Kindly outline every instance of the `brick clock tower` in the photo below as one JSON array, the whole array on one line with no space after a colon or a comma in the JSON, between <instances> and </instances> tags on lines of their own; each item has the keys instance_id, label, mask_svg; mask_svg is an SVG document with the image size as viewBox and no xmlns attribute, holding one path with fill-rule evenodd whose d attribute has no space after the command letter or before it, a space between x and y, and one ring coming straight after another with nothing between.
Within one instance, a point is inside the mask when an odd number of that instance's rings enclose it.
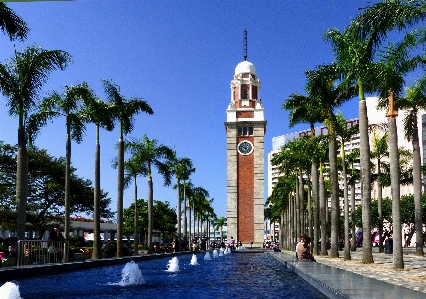
<instances>
[{"instance_id":1,"label":"brick clock tower","mask_svg":"<svg viewBox=\"0 0 426 299\"><path fill-rule=\"evenodd\" d=\"M227 143L227 235L228 243L232 236L236 242L241 242L247 249L253 241L253 247L262 247L264 239L264 135L266 131L266 122L264 118L264 110L260 98L260 81L257 77L256 70L253 64L246 60L246 54L244 60L236 66L234 76L231 82L231 101L226 111L227 119L225 123Z\"/></svg>"}]
</instances>

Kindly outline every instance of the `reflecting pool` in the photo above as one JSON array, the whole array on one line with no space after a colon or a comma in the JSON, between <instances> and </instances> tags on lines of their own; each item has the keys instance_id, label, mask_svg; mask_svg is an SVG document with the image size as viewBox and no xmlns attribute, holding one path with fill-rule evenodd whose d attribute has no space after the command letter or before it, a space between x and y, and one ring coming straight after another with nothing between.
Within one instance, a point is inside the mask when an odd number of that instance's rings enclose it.
<instances>
[{"instance_id":1,"label":"reflecting pool","mask_svg":"<svg viewBox=\"0 0 426 299\"><path fill-rule=\"evenodd\" d=\"M326 297L267 253L234 253L222 255L217 258L205 259L205 254L187 255L172 258L168 257L135 263L131 262L124 265L110 266L81 271L69 272L57 275L46 275L34 278L15 281L19 288L19 293L10 295L20 295L22 299L38 298L92 298L97 299L114 298L170 298L175 299L196 298L326 298Z\"/></svg>"}]
</instances>

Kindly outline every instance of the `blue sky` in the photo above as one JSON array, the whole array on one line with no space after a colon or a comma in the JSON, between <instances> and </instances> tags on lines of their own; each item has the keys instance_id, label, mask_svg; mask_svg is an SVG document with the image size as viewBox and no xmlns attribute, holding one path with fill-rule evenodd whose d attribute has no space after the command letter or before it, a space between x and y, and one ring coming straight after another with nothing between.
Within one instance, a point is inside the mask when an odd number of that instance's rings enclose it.
<instances>
[{"instance_id":1,"label":"blue sky","mask_svg":"<svg viewBox=\"0 0 426 299\"><path fill-rule=\"evenodd\" d=\"M28 23L31 30L26 42L11 43L5 36L0 35L0 61L4 62L14 54L14 46L19 52L27 46L36 44L46 49L57 49L69 52L73 57L73 63L64 71L54 71L43 88L44 95L50 91L62 91L63 87L86 82L102 98L106 100L100 79L108 79L118 84L124 97L140 97L147 101L154 110L155 116L141 115L136 117L135 128L130 137L140 138L145 134L163 144L175 148L178 156L191 158L197 171L191 176L192 183L209 191L217 216L226 216L226 136L225 132L226 110L230 100L230 85L236 65L243 60L243 30L248 30L248 60L254 64L262 84L260 92L267 122L265 141L265 176L267 164L267 153L272 150L272 137L306 129L306 125L288 128L288 113L280 107L291 93L304 92L305 80L304 71L313 69L318 65L332 62L331 46L322 39L327 28L343 29L358 12L358 7L365 7L370 1L340 0L306 1L218 1L173 0L145 1L103 0L65 2L15 2L8 5ZM112 200L111 210L116 211L117 173L111 166L112 159L116 156L117 130L111 132L101 131L101 188L108 192ZM72 162L79 176L93 180L95 145L94 125L89 125L82 144L72 143ZM56 119L41 131L34 145L46 149L56 157L65 156L65 120ZM0 140L13 144L17 143L17 119L9 116L4 97L0 96ZM170 201L172 206L176 206L176 191L170 187L164 187L162 177L154 175L154 200ZM353 100L342 108L346 119L357 117L357 100ZM138 181L140 198L147 198L147 179L141 176ZM133 192L130 188L125 191L124 208L128 207L133 200ZM265 177L265 198L267 182Z\"/></svg>"}]
</instances>

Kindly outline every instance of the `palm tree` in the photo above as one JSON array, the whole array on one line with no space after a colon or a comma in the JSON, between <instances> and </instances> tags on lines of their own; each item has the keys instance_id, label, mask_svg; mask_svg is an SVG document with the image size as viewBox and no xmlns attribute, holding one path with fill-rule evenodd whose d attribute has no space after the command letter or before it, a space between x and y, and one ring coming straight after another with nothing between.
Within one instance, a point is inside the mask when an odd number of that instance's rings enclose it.
<instances>
[{"instance_id":1,"label":"palm tree","mask_svg":"<svg viewBox=\"0 0 426 299\"><path fill-rule=\"evenodd\" d=\"M215 219L214 224L215 229L221 230L220 231L220 241L222 244L223 240L223 228L226 224L227 220L227 218L223 216L220 217Z\"/></svg>"},{"instance_id":2,"label":"palm tree","mask_svg":"<svg viewBox=\"0 0 426 299\"><path fill-rule=\"evenodd\" d=\"M306 138L300 138L287 142L281 149L281 150L272 160L272 165L279 165L279 170L281 175L290 176L296 176L295 187L293 191L295 195L295 202L294 204L295 214L293 219L295 227L294 233L297 236L304 234L302 227L302 216L303 196L300 196L300 191L299 187L301 183L300 174L303 170L310 168L310 162L306 154L306 145L307 143Z\"/></svg>"},{"instance_id":3,"label":"palm tree","mask_svg":"<svg viewBox=\"0 0 426 299\"><path fill-rule=\"evenodd\" d=\"M134 127L134 116L140 112L144 112L148 114L153 114L153 111L146 101L136 98L126 99L120 94L119 87L113 83L103 79L104 89L108 99L112 106L113 113L119 123L118 159L117 161L118 179L117 204L117 255L119 258L122 254L123 209L124 169L124 136L130 133Z\"/></svg>"},{"instance_id":4,"label":"palm tree","mask_svg":"<svg viewBox=\"0 0 426 299\"><path fill-rule=\"evenodd\" d=\"M414 196L415 210L415 219L416 241L416 256L424 256L423 246L422 219L421 194L422 185L421 180L422 173L421 172L421 158L419 141L418 122L419 109L426 109L426 75L419 79L412 88L409 88L405 98L400 98L397 102L398 109L405 110L406 114L404 120L404 130L406 139L412 142L413 150L413 169L412 173L413 177Z\"/></svg>"},{"instance_id":5,"label":"palm tree","mask_svg":"<svg viewBox=\"0 0 426 299\"><path fill-rule=\"evenodd\" d=\"M178 239L179 239L177 251L181 251L182 238L181 225L182 222L181 217L181 180L185 180L189 179L190 174L194 172L195 170L192 165L192 161L188 158L180 158L176 157L176 151L172 160L170 161L169 166L173 171L175 175L176 179L177 199L177 212L178 234ZM186 196L185 191L185 186L184 188L183 196L184 200ZM186 224L186 214L185 212L184 223ZM186 225L185 226L185 230L184 237L186 237Z\"/></svg>"},{"instance_id":6,"label":"palm tree","mask_svg":"<svg viewBox=\"0 0 426 299\"><path fill-rule=\"evenodd\" d=\"M112 131L114 127L114 116L111 110L111 105L105 103L100 99L95 98L92 91L92 96L85 98L85 105L80 113L85 121L95 124L96 128L95 154L94 179L94 238L92 255L92 259L98 259L102 258L100 234L100 200L101 196L100 179L100 128L102 127L108 131Z\"/></svg>"},{"instance_id":7,"label":"palm tree","mask_svg":"<svg viewBox=\"0 0 426 299\"><path fill-rule=\"evenodd\" d=\"M337 116L336 129L338 137L339 135L341 150L341 157L342 173L344 189L344 252L344 260L351 260L350 250L349 225L349 209L348 186L348 181L346 161L345 142L350 141L354 135L357 135L359 131L358 125L348 126L347 122L340 113Z\"/></svg>"},{"instance_id":8,"label":"palm tree","mask_svg":"<svg viewBox=\"0 0 426 299\"><path fill-rule=\"evenodd\" d=\"M184 181L182 184L183 189L184 209L185 216L184 217L184 229L185 241L191 240L191 220L192 222L191 215L191 205L190 198L192 198L193 194L194 187L190 179L189 181ZM189 226L189 230L188 232L187 225L187 221L190 225ZM188 220L186 216L186 215L188 209ZM186 234L189 233L189 236Z\"/></svg>"},{"instance_id":9,"label":"palm tree","mask_svg":"<svg viewBox=\"0 0 426 299\"><path fill-rule=\"evenodd\" d=\"M194 187L192 190L192 195L189 199L190 201L190 205L193 211L194 219L194 238L198 233L198 237L200 235L199 233L199 229L200 217L202 209L202 206L204 202L209 196L209 192L205 189L202 187ZM195 223L197 222L197 234L195 233Z\"/></svg>"},{"instance_id":10,"label":"palm tree","mask_svg":"<svg viewBox=\"0 0 426 299\"><path fill-rule=\"evenodd\" d=\"M410 58L410 52L419 44L419 40L423 40L423 35L416 31L415 33L405 35L403 41L388 45L381 53L381 59L377 64L382 74L383 78L377 82L377 89L380 93L379 107L383 107L388 106L389 109L387 114L389 134L388 136L389 146L389 155L392 197L392 211L393 225L397 228L401 227L400 186L400 165L398 149L396 118L398 114L395 105L394 97L399 97L403 90L404 86L404 77L410 72L416 69L419 64L422 60L422 57L415 56ZM393 247L394 251L393 256L394 260L393 267L396 269L404 269L402 246L402 239L401 230L397 230L393 235Z\"/></svg>"},{"instance_id":11,"label":"palm tree","mask_svg":"<svg viewBox=\"0 0 426 299\"><path fill-rule=\"evenodd\" d=\"M282 107L290 112L290 119L289 128L293 127L299 123L308 123L310 126L311 134L311 138L315 140L315 123L322 121L322 117L321 112L316 105L317 101L311 97L298 94L292 94L285 102ZM311 167L312 189L313 200L315 209L314 210L314 240L319 240L319 204L318 165L314 155L311 155ZM316 251L316 243L314 243L313 250ZM315 148L309 147L311 149Z\"/></svg>"},{"instance_id":12,"label":"palm tree","mask_svg":"<svg viewBox=\"0 0 426 299\"><path fill-rule=\"evenodd\" d=\"M347 172L348 178L348 184L351 189L351 195L350 199L351 207L351 213L350 217L351 221L351 231L352 235L351 244L351 251L356 251L356 242L355 233L356 228L355 197L356 189L355 191L356 184L360 179L360 173L359 169L355 167L355 164L359 164L359 149L355 149L345 157L348 164L349 168Z\"/></svg>"},{"instance_id":13,"label":"palm tree","mask_svg":"<svg viewBox=\"0 0 426 299\"><path fill-rule=\"evenodd\" d=\"M207 233L207 229L203 229L203 225L205 222L206 224L204 227L208 227L208 221L214 214L213 208L211 206L212 202L213 204L214 199L210 199L204 198L204 199L198 206L197 211L199 222L199 236L203 236L203 232Z\"/></svg>"},{"instance_id":14,"label":"palm tree","mask_svg":"<svg viewBox=\"0 0 426 299\"><path fill-rule=\"evenodd\" d=\"M382 159L389 156L388 147L388 138L387 134L383 134L383 136L379 136L376 130L373 130L372 143L373 149L371 153L371 158L376 159L377 174L378 206L379 228L379 252L383 253L383 217L382 212L383 214L382 203L383 200L382 195L382 189L383 187L380 182L380 177L382 174Z\"/></svg>"},{"instance_id":15,"label":"palm tree","mask_svg":"<svg viewBox=\"0 0 426 299\"><path fill-rule=\"evenodd\" d=\"M363 263L372 263L371 239L370 235L371 221L371 205L369 169L368 122L365 105L364 90L365 76L370 76L374 82L385 81L386 88L381 88L383 99L394 99L393 91L398 95L400 84L394 83L403 83L400 68L395 76L395 67L398 68L402 62L399 58L395 59L395 55L389 55L396 60L388 60L385 72L380 75L374 72L376 68L372 63L375 52L381 45L383 41L388 41L388 33L395 29L402 31L413 26L419 22L426 19L426 4L422 1L397 1L383 1L370 6L354 19L343 35L328 35L332 40L340 65L344 67L347 76L352 79L356 78L359 87L360 103L360 136L361 172L363 204ZM394 181L392 185L394 202L393 209L397 213L399 209L399 173L397 163L398 155L397 136L395 118L396 114L392 106L388 114L389 120L389 147L390 155L395 173L391 172ZM401 234L397 234L393 244L394 250L394 269L403 269ZM393 215L394 227L398 227L400 220L400 215ZM391 73L391 78L385 78ZM383 92L387 94L383 98ZM408 50L405 46L403 50Z\"/></svg>"},{"instance_id":16,"label":"palm tree","mask_svg":"<svg viewBox=\"0 0 426 299\"><path fill-rule=\"evenodd\" d=\"M363 243L363 263L373 263L371 236L371 200L370 151L368 129L368 125L367 108L365 100L365 92L370 90L368 83L370 78L374 76L376 69L373 62L374 52L374 39L370 36L363 39L350 31L350 28L346 28L342 34L338 29L330 29L326 32L325 37L332 45L335 54L336 66L342 74L342 78L343 84L357 86L359 95L359 117L360 139L360 164L361 170L362 202Z\"/></svg>"},{"instance_id":17,"label":"palm tree","mask_svg":"<svg viewBox=\"0 0 426 299\"><path fill-rule=\"evenodd\" d=\"M18 148L17 163L16 186L17 214L17 237L21 239L25 238L26 210L26 205L28 190L27 142L25 127L25 121L28 115L36 105L40 90L43 84L47 81L49 73L58 68L62 70L66 67L70 60L70 55L66 52L58 50L43 50L42 48L33 46L15 54L11 61L5 64L0 64L0 87L4 96L8 99L9 112L11 115L18 116Z\"/></svg>"},{"instance_id":18,"label":"palm tree","mask_svg":"<svg viewBox=\"0 0 426 299\"><path fill-rule=\"evenodd\" d=\"M265 219L269 219L271 223L280 222L280 234L279 238L281 247L286 249L290 249L289 242L289 229L284 227L286 223L284 221L284 215L289 213L289 196L295 188L293 181L291 176L279 176L278 181L274 186L271 196L268 197L265 203ZM283 234L285 232L288 234L285 238Z\"/></svg>"},{"instance_id":19,"label":"palm tree","mask_svg":"<svg viewBox=\"0 0 426 299\"><path fill-rule=\"evenodd\" d=\"M86 83L70 87L66 86L62 95L57 92L54 92L42 101L37 112L30 116L28 123L28 134L31 141L42 125L45 126L49 120L55 117L64 117L66 128L66 156L65 179L65 226L64 233L67 239L70 234L70 199L71 167L71 140L75 140L78 144L82 141L82 137L85 132L86 128L80 113L83 104L93 97L92 91L88 87ZM68 247L64 251L64 262L68 262ZM67 242L65 246L70 246Z\"/></svg>"},{"instance_id":20,"label":"palm tree","mask_svg":"<svg viewBox=\"0 0 426 299\"><path fill-rule=\"evenodd\" d=\"M321 245L320 256L327 256L328 242L328 227L327 216L328 210L327 197L327 190L325 185L324 174L324 165L328 160L329 155L328 152L328 146L329 142L328 140L328 136L321 135L316 137L317 145L316 154L317 160L318 158L319 172L319 214L321 229L320 233L321 237Z\"/></svg>"},{"instance_id":21,"label":"palm tree","mask_svg":"<svg viewBox=\"0 0 426 299\"><path fill-rule=\"evenodd\" d=\"M126 175L125 176L125 182L124 180L125 187L129 187L128 186L133 179L134 187L134 199L135 203L134 214L134 228L133 232L134 238L134 254L137 255L139 254L138 249L139 242L138 221L139 218L138 213L137 202L138 198L137 177L142 174L146 173L146 169L142 166L145 166L141 162L136 159L141 157L136 155L127 160L124 165ZM115 161L115 165L118 163Z\"/></svg>"},{"instance_id":22,"label":"palm tree","mask_svg":"<svg viewBox=\"0 0 426 299\"><path fill-rule=\"evenodd\" d=\"M171 184L172 171L169 166L170 160L172 160L174 155L173 151L168 147L158 143L157 139L150 139L145 135L141 140L135 139L126 144L126 149L133 155L134 159L140 163L143 175L147 176L148 180L148 253L152 253L152 244L153 222L153 190L152 167L155 167L162 176L164 180L164 185L167 186Z\"/></svg>"},{"instance_id":23,"label":"palm tree","mask_svg":"<svg viewBox=\"0 0 426 299\"><path fill-rule=\"evenodd\" d=\"M2 2L0 5L0 29L10 37L8 38L12 41L18 39L22 41L27 38L29 30L26 23L11 9L7 5L7 4Z\"/></svg>"},{"instance_id":24,"label":"palm tree","mask_svg":"<svg viewBox=\"0 0 426 299\"><path fill-rule=\"evenodd\" d=\"M308 80L307 90L311 97L315 99L317 103L316 105L322 118L323 122L327 127L329 138L329 155L331 198L331 241L330 258L338 258L339 226L340 211L339 194L338 174L337 165L337 144L336 137L338 126L337 118L334 112L335 108L352 98L355 94L356 89L353 87L348 87L346 83L341 84L337 84L340 73L337 67L332 65L318 67L316 70L306 72Z\"/></svg>"}]
</instances>

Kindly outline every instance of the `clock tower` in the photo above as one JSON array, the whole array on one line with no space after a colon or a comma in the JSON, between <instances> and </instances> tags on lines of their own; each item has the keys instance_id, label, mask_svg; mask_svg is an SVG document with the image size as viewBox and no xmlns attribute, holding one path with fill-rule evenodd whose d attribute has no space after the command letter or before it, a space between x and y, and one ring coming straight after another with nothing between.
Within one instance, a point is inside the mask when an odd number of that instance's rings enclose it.
<instances>
[{"instance_id":1,"label":"clock tower","mask_svg":"<svg viewBox=\"0 0 426 299\"><path fill-rule=\"evenodd\" d=\"M266 122L264 118L264 110L260 98L260 81L257 77L256 69L252 63L246 60L246 54L245 59L236 66L234 76L231 82L231 97L229 105L226 111L227 117L225 124L227 145L227 237L229 242L231 237L238 242L242 242L243 246L248 247L252 241L254 247L262 247L264 239L264 136L266 129Z\"/></svg>"}]
</instances>

